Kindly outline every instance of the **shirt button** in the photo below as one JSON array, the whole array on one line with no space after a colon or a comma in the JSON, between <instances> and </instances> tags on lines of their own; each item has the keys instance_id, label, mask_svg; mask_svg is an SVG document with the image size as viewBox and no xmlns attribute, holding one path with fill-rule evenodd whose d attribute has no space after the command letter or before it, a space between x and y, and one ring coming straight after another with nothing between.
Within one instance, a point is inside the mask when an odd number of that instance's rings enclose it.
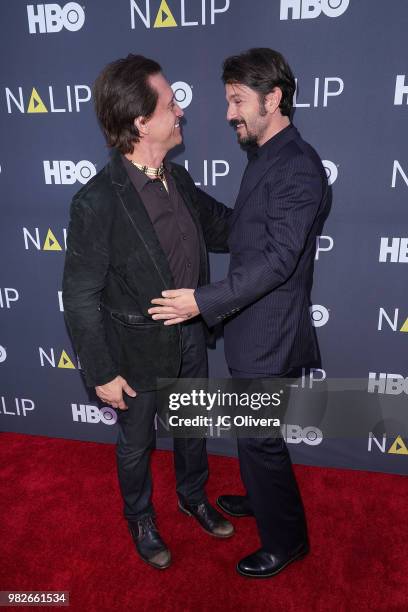
<instances>
[{"instance_id":1,"label":"shirt button","mask_svg":"<svg viewBox=\"0 0 408 612\"><path fill-rule=\"evenodd\" d=\"M191 268L192 265L191 262L188 262L187 264L187 268Z\"/></svg>"},{"instance_id":2,"label":"shirt button","mask_svg":"<svg viewBox=\"0 0 408 612\"><path fill-rule=\"evenodd\" d=\"M185 240L187 239L187 235L186 234L182 234L182 239Z\"/></svg>"}]
</instances>

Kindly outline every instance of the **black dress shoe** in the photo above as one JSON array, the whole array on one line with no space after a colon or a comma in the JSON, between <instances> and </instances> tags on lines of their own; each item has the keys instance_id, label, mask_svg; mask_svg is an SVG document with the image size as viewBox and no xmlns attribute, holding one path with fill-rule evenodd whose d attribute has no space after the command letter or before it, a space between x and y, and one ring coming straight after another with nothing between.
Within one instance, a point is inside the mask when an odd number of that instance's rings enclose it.
<instances>
[{"instance_id":1,"label":"black dress shoe","mask_svg":"<svg viewBox=\"0 0 408 612\"><path fill-rule=\"evenodd\" d=\"M287 556L274 554L266 551L262 548L239 561L237 568L238 573L244 576L254 578L266 578L274 576L284 569L290 563L303 557L309 552L309 548L307 544L303 544L297 548L293 554Z\"/></svg>"},{"instance_id":2,"label":"black dress shoe","mask_svg":"<svg viewBox=\"0 0 408 612\"><path fill-rule=\"evenodd\" d=\"M248 500L247 496L237 495L223 495L218 497L216 501L217 504L223 511L232 516L237 517L254 516Z\"/></svg>"},{"instance_id":3,"label":"black dress shoe","mask_svg":"<svg viewBox=\"0 0 408 612\"><path fill-rule=\"evenodd\" d=\"M156 526L154 519L150 514L137 521L128 523L130 531L138 553L143 560L157 569L165 569L170 565L171 555L169 550L161 538Z\"/></svg>"},{"instance_id":4,"label":"black dress shoe","mask_svg":"<svg viewBox=\"0 0 408 612\"><path fill-rule=\"evenodd\" d=\"M179 509L186 514L195 518L203 529L208 533L216 537L223 538L231 537L234 533L234 526L227 520L207 501L196 505L184 503L182 504L179 500Z\"/></svg>"}]
</instances>

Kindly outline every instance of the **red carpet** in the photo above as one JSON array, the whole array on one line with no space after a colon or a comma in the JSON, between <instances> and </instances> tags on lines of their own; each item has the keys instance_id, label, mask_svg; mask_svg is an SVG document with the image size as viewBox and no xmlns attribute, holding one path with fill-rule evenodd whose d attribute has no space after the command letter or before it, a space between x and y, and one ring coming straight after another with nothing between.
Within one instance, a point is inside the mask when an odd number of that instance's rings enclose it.
<instances>
[{"instance_id":1,"label":"red carpet","mask_svg":"<svg viewBox=\"0 0 408 612\"><path fill-rule=\"evenodd\" d=\"M0 590L70 590L71 611L108 611L158 610L163 611L241 611L352 612L362 610L396 612L408 610L408 480L401 476L296 466L296 471L303 495L309 522L312 553L304 560L293 564L275 578L255 581L238 576L234 570L236 560L258 547L253 519L234 520L238 532L231 540L223 541L208 536L177 510L171 452L158 451L154 455L155 502L161 531L173 554L173 566L161 573L138 560L121 514L121 504L116 479L114 446L12 434L0 434L0 493L1 497L0 554ZM211 501L222 492L241 491L238 467L236 459L211 456L211 475L208 490Z\"/></svg>"}]
</instances>

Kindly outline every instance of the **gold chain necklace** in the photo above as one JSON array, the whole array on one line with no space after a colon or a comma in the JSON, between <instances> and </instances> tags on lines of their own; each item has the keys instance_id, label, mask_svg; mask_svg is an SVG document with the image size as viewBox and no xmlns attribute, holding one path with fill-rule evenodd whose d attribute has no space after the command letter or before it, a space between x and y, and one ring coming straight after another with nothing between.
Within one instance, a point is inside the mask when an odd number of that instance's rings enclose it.
<instances>
[{"instance_id":1,"label":"gold chain necklace","mask_svg":"<svg viewBox=\"0 0 408 612\"><path fill-rule=\"evenodd\" d=\"M132 160L130 160L132 164L145 174L150 178L157 179L161 180L165 187L168 193L168 187L167 182L165 176L165 169L163 163L158 168L148 167L147 165L143 165L139 164Z\"/></svg>"}]
</instances>

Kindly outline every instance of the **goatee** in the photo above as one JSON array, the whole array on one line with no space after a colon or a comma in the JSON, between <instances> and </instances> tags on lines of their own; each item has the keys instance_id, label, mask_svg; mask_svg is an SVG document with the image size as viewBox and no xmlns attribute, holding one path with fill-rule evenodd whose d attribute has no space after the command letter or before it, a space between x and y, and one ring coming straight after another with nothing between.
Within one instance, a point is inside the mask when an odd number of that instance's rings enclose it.
<instances>
[{"instance_id":1,"label":"goatee","mask_svg":"<svg viewBox=\"0 0 408 612\"><path fill-rule=\"evenodd\" d=\"M229 121L230 126L236 130L238 125L242 125L246 128L247 132L247 136L240 136L237 132L237 139L240 146L244 151L252 150L255 147L257 147L257 140L256 136L248 133L247 125L245 121L236 119L233 119Z\"/></svg>"}]
</instances>

